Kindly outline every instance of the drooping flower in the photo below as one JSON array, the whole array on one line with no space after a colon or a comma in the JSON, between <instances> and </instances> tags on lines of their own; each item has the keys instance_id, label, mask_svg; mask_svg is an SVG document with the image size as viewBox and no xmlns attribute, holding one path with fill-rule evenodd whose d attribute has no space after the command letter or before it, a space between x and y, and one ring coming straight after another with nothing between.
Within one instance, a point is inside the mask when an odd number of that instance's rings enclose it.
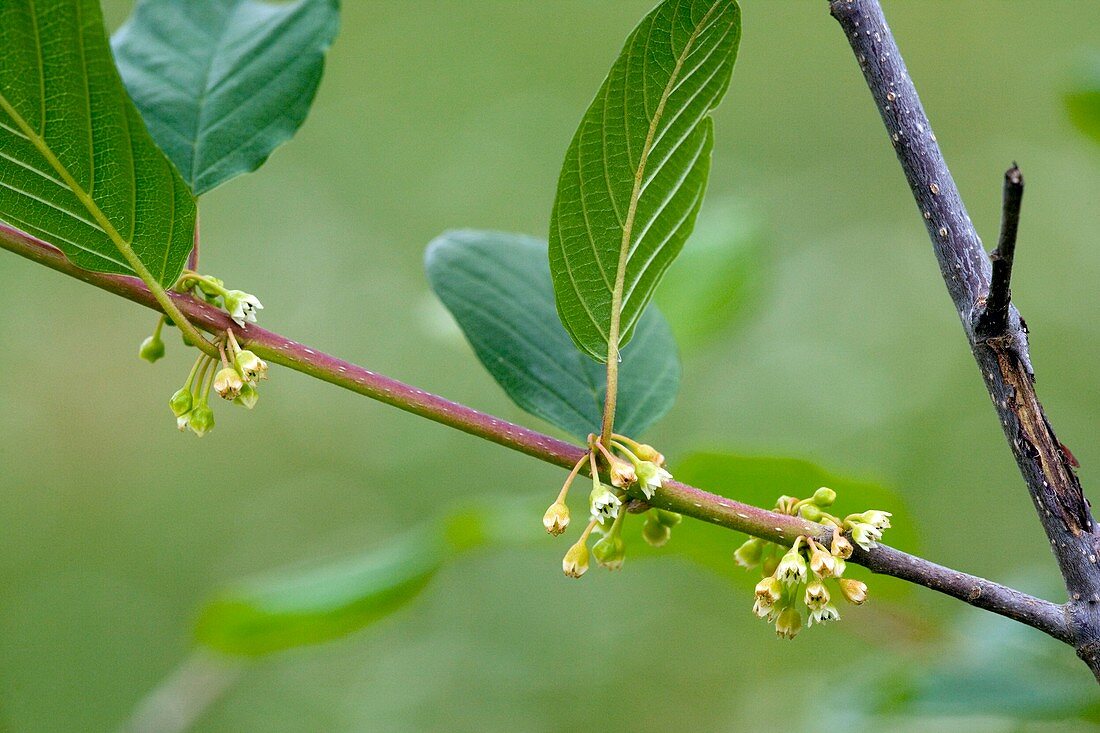
<instances>
[{"instance_id":1,"label":"drooping flower","mask_svg":"<svg viewBox=\"0 0 1100 733\"><path fill-rule=\"evenodd\" d=\"M795 585L806 582L807 577L807 564L799 549L797 540L795 544L782 558L775 571L775 576L786 585Z\"/></svg>"},{"instance_id":2,"label":"drooping flower","mask_svg":"<svg viewBox=\"0 0 1100 733\"><path fill-rule=\"evenodd\" d=\"M601 524L614 519L618 516L622 502L611 490L601 484L593 488L590 497L591 514L594 519Z\"/></svg>"},{"instance_id":3,"label":"drooping flower","mask_svg":"<svg viewBox=\"0 0 1100 733\"><path fill-rule=\"evenodd\" d=\"M563 502L554 502L547 510L543 518L543 524L549 534L557 536L561 534L568 528L570 521L570 516L568 508Z\"/></svg>"},{"instance_id":4,"label":"drooping flower","mask_svg":"<svg viewBox=\"0 0 1100 733\"><path fill-rule=\"evenodd\" d=\"M263 310L263 306L255 296L239 290L228 290L222 295L226 310L237 325L243 327L247 323L256 323L258 310Z\"/></svg>"},{"instance_id":5,"label":"drooping flower","mask_svg":"<svg viewBox=\"0 0 1100 733\"><path fill-rule=\"evenodd\" d=\"M647 500L652 498L656 491L663 486L664 481L670 480L673 476L670 472L654 463L649 461L640 461L635 467L636 476L639 486Z\"/></svg>"}]
</instances>

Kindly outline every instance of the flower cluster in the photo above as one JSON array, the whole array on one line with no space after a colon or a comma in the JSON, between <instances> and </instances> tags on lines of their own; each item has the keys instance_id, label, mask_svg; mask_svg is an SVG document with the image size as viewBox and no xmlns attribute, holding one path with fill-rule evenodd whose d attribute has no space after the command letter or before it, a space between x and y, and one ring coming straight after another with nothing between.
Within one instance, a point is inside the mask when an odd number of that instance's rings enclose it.
<instances>
[{"instance_id":1,"label":"flower cluster","mask_svg":"<svg viewBox=\"0 0 1100 733\"><path fill-rule=\"evenodd\" d=\"M186 269L174 288L180 292L191 292L194 296L226 311L238 326L243 327L248 323L256 323L258 311L264 309L257 296L238 290L225 289L223 280L210 276L204 276Z\"/></svg>"},{"instance_id":2,"label":"flower cluster","mask_svg":"<svg viewBox=\"0 0 1100 733\"><path fill-rule=\"evenodd\" d=\"M251 351L242 349L231 331L226 332L226 344L219 344L221 369L217 369L219 360L200 353L185 383L169 400L169 406L175 416L180 431L190 431L201 437L214 428L214 416L208 400L211 389L224 399L252 410L258 400L257 386L260 379L267 379L267 364Z\"/></svg>"},{"instance_id":3,"label":"flower cluster","mask_svg":"<svg viewBox=\"0 0 1100 733\"><path fill-rule=\"evenodd\" d=\"M615 433L610 442L610 448L603 446L596 436L589 436L588 449L571 471L556 500L544 513L543 524L549 534L559 535L566 531L571 520L566 501L570 487L587 462L593 479L588 503L590 520L580 537L563 557L563 571L567 576L578 578L588 570L590 556L601 566L611 570L621 569L625 556L625 543L622 536L622 527L627 513L624 508L628 488L636 488L648 500L672 477L666 468L664 456L651 447ZM672 528L681 521L680 515L659 509L649 509L642 535L650 545L660 546L668 541ZM593 532L601 535L589 552L588 541ZM605 484L601 479L601 468L611 484Z\"/></svg>"},{"instance_id":4,"label":"flower cluster","mask_svg":"<svg viewBox=\"0 0 1100 733\"><path fill-rule=\"evenodd\" d=\"M882 531L890 527L890 512L871 510L839 519L824 510L836 501L836 491L822 486L809 500L785 496L779 498L775 511L822 523L834 531L828 547L807 536L799 536L789 549L758 538L749 539L734 552L736 563L747 569L761 568L762 579L756 584L753 614L775 625L777 636L792 640L802 629L804 612L807 626L839 619L840 615L833 601L837 594L853 605L861 605L867 599L867 586L861 581L842 577L854 548L845 533L864 549L872 549L881 538Z\"/></svg>"}]
</instances>

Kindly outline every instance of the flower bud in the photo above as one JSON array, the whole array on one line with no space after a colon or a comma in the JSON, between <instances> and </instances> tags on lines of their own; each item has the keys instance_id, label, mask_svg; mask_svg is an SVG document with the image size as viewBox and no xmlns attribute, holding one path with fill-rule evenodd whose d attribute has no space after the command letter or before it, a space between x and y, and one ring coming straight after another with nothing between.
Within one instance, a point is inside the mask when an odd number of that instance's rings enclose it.
<instances>
[{"instance_id":1,"label":"flower bud","mask_svg":"<svg viewBox=\"0 0 1100 733\"><path fill-rule=\"evenodd\" d=\"M583 538L568 549L563 559L563 571L566 576L574 578L579 578L588 570L589 564L589 551Z\"/></svg>"},{"instance_id":2,"label":"flower bud","mask_svg":"<svg viewBox=\"0 0 1100 733\"><path fill-rule=\"evenodd\" d=\"M227 400L235 400L240 394L244 383L240 375L234 367L224 367L214 376L213 387L218 395Z\"/></svg>"},{"instance_id":3,"label":"flower bud","mask_svg":"<svg viewBox=\"0 0 1100 733\"><path fill-rule=\"evenodd\" d=\"M549 534L557 536L561 534L568 528L570 521L570 516L568 508L564 503L558 502L554 502L547 510L543 518L543 524Z\"/></svg>"},{"instance_id":4,"label":"flower bud","mask_svg":"<svg viewBox=\"0 0 1100 733\"><path fill-rule=\"evenodd\" d=\"M834 533L831 545L831 551L834 556L841 559L846 559L850 557L854 549L850 541L837 529Z\"/></svg>"},{"instance_id":5,"label":"flower bud","mask_svg":"<svg viewBox=\"0 0 1100 733\"><path fill-rule=\"evenodd\" d=\"M158 334L153 334L145 339L142 343L139 349L139 357L151 363L154 363L165 356L165 344Z\"/></svg>"},{"instance_id":6,"label":"flower bud","mask_svg":"<svg viewBox=\"0 0 1100 733\"><path fill-rule=\"evenodd\" d=\"M735 562L740 566L747 569L751 569L760 563L764 545L764 541L757 538L750 538L735 550L734 555Z\"/></svg>"},{"instance_id":7,"label":"flower bud","mask_svg":"<svg viewBox=\"0 0 1100 733\"><path fill-rule=\"evenodd\" d=\"M653 447L647 444L633 444L634 454L640 459L644 461L648 461L653 463L660 467L665 466L665 457Z\"/></svg>"},{"instance_id":8,"label":"flower bud","mask_svg":"<svg viewBox=\"0 0 1100 733\"><path fill-rule=\"evenodd\" d=\"M592 554L599 565L610 570L616 570L621 569L625 558L625 544L620 533L616 531L608 534L601 538L593 545Z\"/></svg>"},{"instance_id":9,"label":"flower bud","mask_svg":"<svg viewBox=\"0 0 1100 733\"><path fill-rule=\"evenodd\" d=\"M866 601L868 590L866 584L857 580L845 578L839 578L838 583L842 594L847 601L854 605L861 605Z\"/></svg>"},{"instance_id":10,"label":"flower bud","mask_svg":"<svg viewBox=\"0 0 1100 733\"><path fill-rule=\"evenodd\" d=\"M258 400L258 392L250 383L244 382L238 395L233 401L234 404L240 405L250 410L254 407Z\"/></svg>"},{"instance_id":11,"label":"flower bud","mask_svg":"<svg viewBox=\"0 0 1100 733\"><path fill-rule=\"evenodd\" d=\"M799 514L806 519L813 522L819 522L823 516L822 510L816 505L811 503L800 506L799 509Z\"/></svg>"},{"instance_id":12,"label":"flower bud","mask_svg":"<svg viewBox=\"0 0 1100 733\"><path fill-rule=\"evenodd\" d=\"M234 363L238 372L244 380L254 385L258 380L267 378L267 364L252 352L248 350L239 351L234 359Z\"/></svg>"},{"instance_id":13,"label":"flower bud","mask_svg":"<svg viewBox=\"0 0 1100 733\"><path fill-rule=\"evenodd\" d=\"M199 404L190 413L188 424L190 428L198 437L202 437L214 427L214 418L213 411L205 404Z\"/></svg>"},{"instance_id":14,"label":"flower bud","mask_svg":"<svg viewBox=\"0 0 1100 733\"><path fill-rule=\"evenodd\" d=\"M802 619L800 613L792 606L788 606L779 615L776 621L776 634L781 638L791 639L795 638L802 628Z\"/></svg>"},{"instance_id":15,"label":"flower bud","mask_svg":"<svg viewBox=\"0 0 1100 733\"><path fill-rule=\"evenodd\" d=\"M671 529L652 516L647 516L642 529L642 534L645 541L651 546L657 548L664 546L671 537Z\"/></svg>"},{"instance_id":16,"label":"flower bud","mask_svg":"<svg viewBox=\"0 0 1100 733\"><path fill-rule=\"evenodd\" d=\"M185 415L191 411L193 404L192 394L189 388L185 387L180 389L172 395L168 404L174 415L178 418Z\"/></svg>"},{"instance_id":17,"label":"flower bud","mask_svg":"<svg viewBox=\"0 0 1100 733\"><path fill-rule=\"evenodd\" d=\"M835 490L825 487L820 487L814 494L812 500L815 505L822 508L831 506L835 501L837 497Z\"/></svg>"},{"instance_id":18,"label":"flower bud","mask_svg":"<svg viewBox=\"0 0 1100 733\"><path fill-rule=\"evenodd\" d=\"M682 522L682 516L678 513L661 509L655 510L657 520L662 524L670 528L677 526Z\"/></svg>"}]
</instances>

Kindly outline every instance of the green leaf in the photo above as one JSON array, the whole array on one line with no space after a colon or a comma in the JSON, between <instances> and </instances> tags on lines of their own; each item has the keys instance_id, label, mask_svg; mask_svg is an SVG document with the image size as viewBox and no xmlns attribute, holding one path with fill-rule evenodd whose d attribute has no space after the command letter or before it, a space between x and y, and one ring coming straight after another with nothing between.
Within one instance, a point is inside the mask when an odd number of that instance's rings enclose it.
<instances>
[{"instance_id":1,"label":"green leaf","mask_svg":"<svg viewBox=\"0 0 1100 733\"><path fill-rule=\"evenodd\" d=\"M306 118L322 75L325 54L338 30L338 0L303 0L279 4L254 0L139 0L130 19L116 33L112 41L119 69L132 96L158 143L179 169L197 196L240 174L256 170L280 144L291 138Z\"/></svg>"},{"instance_id":2,"label":"green leaf","mask_svg":"<svg viewBox=\"0 0 1100 733\"><path fill-rule=\"evenodd\" d=\"M1065 94L1064 100L1070 119L1079 130L1095 142L1100 143L1100 55L1094 54L1080 63L1076 74L1077 78L1072 89Z\"/></svg>"},{"instance_id":3,"label":"green leaf","mask_svg":"<svg viewBox=\"0 0 1100 733\"><path fill-rule=\"evenodd\" d=\"M668 319L678 342L684 350L703 345L711 337L733 327L750 315L750 307L763 292L767 274L766 234L758 218L745 208L730 201L711 202L700 214L692 239L692 245L684 250L673 267L666 274L656 300Z\"/></svg>"},{"instance_id":4,"label":"green leaf","mask_svg":"<svg viewBox=\"0 0 1100 733\"><path fill-rule=\"evenodd\" d=\"M884 543L909 552L918 550L918 537L911 517L899 494L881 485L855 480L834 474L812 463L800 459L701 452L690 455L675 464L675 474L677 479L744 503L771 509L782 494L802 498L810 497L817 488L824 486L834 489L838 496L836 505L828 511L841 516L873 509L893 512L893 527L884 533ZM745 535L735 534L734 543L743 540Z\"/></svg>"},{"instance_id":5,"label":"green leaf","mask_svg":"<svg viewBox=\"0 0 1100 733\"><path fill-rule=\"evenodd\" d=\"M193 245L195 205L187 186L149 135L138 112L128 98L113 63L97 0L5 0L0 6L0 166L0 219L59 248L76 266L100 272L130 274L144 268L165 287L174 284Z\"/></svg>"},{"instance_id":6,"label":"green leaf","mask_svg":"<svg viewBox=\"0 0 1100 733\"><path fill-rule=\"evenodd\" d=\"M196 636L200 643L226 653L240 655L260 655L308 644L314 644L338 638L365 627L396 611L415 597L430 580L453 550L445 540L437 525L415 532L363 557L252 580L227 589L203 609L196 625Z\"/></svg>"},{"instance_id":7,"label":"green leaf","mask_svg":"<svg viewBox=\"0 0 1100 733\"><path fill-rule=\"evenodd\" d=\"M554 298L544 242L520 235L493 232L460 231L443 234L429 245L424 261L430 285L455 318L484 366L519 407L582 439L599 428L607 382L605 370L576 350L554 313ZM680 367L676 346L665 320L653 307L640 320L635 341L624 351L620 378L618 428L629 435L639 435L673 405L679 385Z\"/></svg>"},{"instance_id":8,"label":"green leaf","mask_svg":"<svg viewBox=\"0 0 1100 733\"><path fill-rule=\"evenodd\" d=\"M603 363L612 351L627 343L658 282L691 233L706 187L713 137L709 112L718 104L728 86L740 38L740 11L735 0L665 0L636 27L582 120L565 157L550 223L549 254L559 317L579 349Z\"/></svg>"}]
</instances>

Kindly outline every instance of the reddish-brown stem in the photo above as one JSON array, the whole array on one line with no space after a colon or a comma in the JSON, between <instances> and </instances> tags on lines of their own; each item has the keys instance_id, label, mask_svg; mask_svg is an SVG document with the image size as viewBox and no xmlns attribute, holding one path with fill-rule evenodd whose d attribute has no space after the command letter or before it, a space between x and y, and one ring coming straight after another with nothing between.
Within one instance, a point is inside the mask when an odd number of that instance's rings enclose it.
<instances>
[{"instance_id":1,"label":"reddish-brown stem","mask_svg":"<svg viewBox=\"0 0 1100 733\"><path fill-rule=\"evenodd\" d=\"M242 346L250 349L262 358L569 470L584 460L585 449L464 406L316 350L253 325L237 329L226 313L187 295L171 293L176 305L198 327L218 335L234 327ZM1065 642L1070 638L1063 607L966 573L947 568L882 545L868 553L857 549L851 560L877 572L907 580L1033 627ZM824 545L830 541L832 530L804 519L754 507L675 481L668 481L648 504L778 543L791 544L798 536L812 536ZM159 306L145 285L137 278L84 271L70 264L57 249L0 223L0 247L157 311Z\"/></svg>"}]
</instances>

